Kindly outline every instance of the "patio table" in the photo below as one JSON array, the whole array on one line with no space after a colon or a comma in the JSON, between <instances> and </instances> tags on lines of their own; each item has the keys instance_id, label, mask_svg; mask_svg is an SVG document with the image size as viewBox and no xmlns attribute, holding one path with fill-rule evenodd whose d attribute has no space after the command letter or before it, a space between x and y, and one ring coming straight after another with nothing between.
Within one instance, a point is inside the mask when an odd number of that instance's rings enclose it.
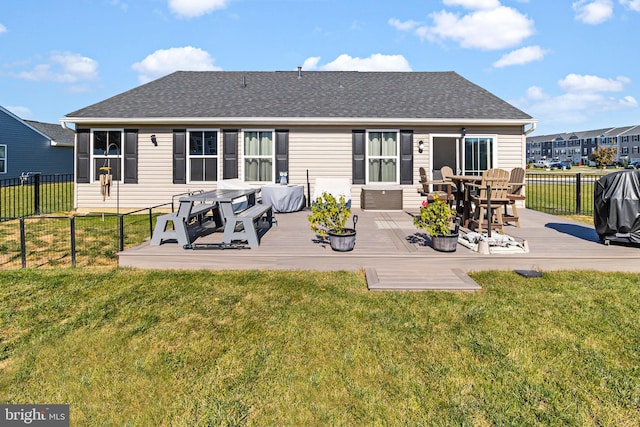
<instances>
[{"instance_id":1,"label":"patio table","mask_svg":"<svg viewBox=\"0 0 640 427\"><path fill-rule=\"evenodd\" d=\"M453 182L456 187L456 212L462 216L462 224L464 227L468 227L469 219L471 215L471 206L469 186L464 184L479 184L482 180L482 176L474 175L453 175L448 178Z\"/></svg>"},{"instance_id":2,"label":"patio table","mask_svg":"<svg viewBox=\"0 0 640 427\"><path fill-rule=\"evenodd\" d=\"M272 207L269 203L256 204L256 200L255 195L258 190L255 188L246 188L244 189L219 189L191 195L180 199L181 203L195 202L206 203L217 203L221 214L221 219L224 225L224 234L222 240L223 243L230 244L235 240L246 240L249 246L259 246L259 238L256 221L263 217L268 227L272 225ZM246 197L248 205L246 209L235 211L233 201ZM239 229L235 229L239 224L243 226Z\"/></svg>"}]
</instances>

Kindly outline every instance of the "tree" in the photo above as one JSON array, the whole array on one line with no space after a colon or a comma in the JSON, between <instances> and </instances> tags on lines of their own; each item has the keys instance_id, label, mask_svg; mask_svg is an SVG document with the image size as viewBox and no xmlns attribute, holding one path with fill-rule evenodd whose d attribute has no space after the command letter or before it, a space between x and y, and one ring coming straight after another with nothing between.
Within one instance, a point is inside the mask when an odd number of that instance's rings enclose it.
<instances>
[{"instance_id":1,"label":"tree","mask_svg":"<svg viewBox=\"0 0 640 427\"><path fill-rule=\"evenodd\" d=\"M595 162L597 167L601 169L605 169L607 165L611 163L615 160L618 149L613 146L597 146L594 150L589 159Z\"/></svg>"}]
</instances>

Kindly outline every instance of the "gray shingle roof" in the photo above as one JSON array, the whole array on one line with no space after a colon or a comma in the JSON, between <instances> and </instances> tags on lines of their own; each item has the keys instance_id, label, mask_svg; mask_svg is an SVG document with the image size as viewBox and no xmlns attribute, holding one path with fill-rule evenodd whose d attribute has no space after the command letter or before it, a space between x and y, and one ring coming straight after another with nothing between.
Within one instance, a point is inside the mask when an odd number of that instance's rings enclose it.
<instances>
[{"instance_id":1,"label":"gray shingle roof","mask_svg":"<svg viewBox=\"0 0 640 427\"><path fill-rule=\"evenodd\" d=\"M74 145L74 137L75 133L69 129L65 129L59 124L44 123L35 121L27 120L23 121L28 124L50 138L52 140L58 143L65 145Z\"/></svg>"},{"instance_id":2,"label":"gray shingle roof","mask_svg":"<svg viewBox=\"0 0 640 427\"><path fill-rule=\"evenodd\" d=\"M454 72L302 72L299 79L297 71L256 72L205 72L179 71L87 107L68 114L70 118L246 118L256 117L293 118L347 118L446 119L531 120L530 116Z\"/></svg>"}]
</instances>

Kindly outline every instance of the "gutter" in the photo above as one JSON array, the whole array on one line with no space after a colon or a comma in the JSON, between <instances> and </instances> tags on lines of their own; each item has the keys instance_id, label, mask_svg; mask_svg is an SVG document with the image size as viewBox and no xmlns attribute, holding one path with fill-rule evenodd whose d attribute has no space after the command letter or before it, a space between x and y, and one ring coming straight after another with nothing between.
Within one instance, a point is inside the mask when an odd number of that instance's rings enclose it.
<instances>
[{"instance_id":1,"label":"gutter","mask_svg":"<svg viewBox=\"0 0 640 427\"><path fill-rule=\"evenodd\" d=\"M115 124L121 125L128 124L141 125L145 124L200 125L210 125L214 123L218 125L232 124L237 125L339 125L395 125L395 126L440 124L461 126L480 125L524 125L531 124L532 127L527 134L535 130L536 121L531 119L477 119L455 118L451 119L433 118L376 118L354 117L321 117L317 118L301 117L177 117L163 117L103 118L69 117L60 120L63 128L68 129L68 123L100 125Z\"/></svg>"}]
</instances>

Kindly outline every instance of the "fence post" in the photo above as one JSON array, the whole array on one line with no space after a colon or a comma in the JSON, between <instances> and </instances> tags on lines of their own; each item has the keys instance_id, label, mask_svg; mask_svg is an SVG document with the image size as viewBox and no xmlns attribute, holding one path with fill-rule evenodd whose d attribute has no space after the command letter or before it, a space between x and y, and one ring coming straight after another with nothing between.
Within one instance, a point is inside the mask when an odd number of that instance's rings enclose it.
<instances>
[{"instance_id":1,"label":"fence post","mask_svg":"<svg viewBox=\"0 0 640 427\"><path fill-rule=\"evenodd\" d=\"M40 175L41 174L38 173L34 174L34 214L39 216L40 212Z\"/></svg>"},{"instance_id":2,"label":"fence post","mask_svg":"<svg viewBox=\"0 0 640 427\"><path fill-rule=\"evenodd\" d=\"M120 215L118 216L119 220L119 251L123 251L124 249L124 215Z\"/></svg>"},{"instance_id":3,"label":"fence post","mask_svg":"<svg viewBox=\"0 0 640 427\"><path fill-rule=\"evenodd\" d=\"M70 219L70 244L72 267L76 267L76 242L75 221L75 217L72 216Z\"/></svg>"},{"instance_id":4,"label":"fence post","mask_svg":"<svg viewBox=\"0 0 640 427\"><path fill-rule=\"evenodd\" d=\"M577 173L576 176L576 183L575 181L576 189L576 215L580 215L582 213L581 206L581 173Z\"/></svg>"},{"instance_id":5,"label":"fence post","mask_svg":"<svg viewBox=\"0 0 640 427\"><path fill-rule=\"evenodd\" d=\"M26 245L25 228L24 217L20 217L19 223L20 225L20 238L21 256L22 268L26 268L27 264L26 255Z\"/></svg>"}]
</instances>

